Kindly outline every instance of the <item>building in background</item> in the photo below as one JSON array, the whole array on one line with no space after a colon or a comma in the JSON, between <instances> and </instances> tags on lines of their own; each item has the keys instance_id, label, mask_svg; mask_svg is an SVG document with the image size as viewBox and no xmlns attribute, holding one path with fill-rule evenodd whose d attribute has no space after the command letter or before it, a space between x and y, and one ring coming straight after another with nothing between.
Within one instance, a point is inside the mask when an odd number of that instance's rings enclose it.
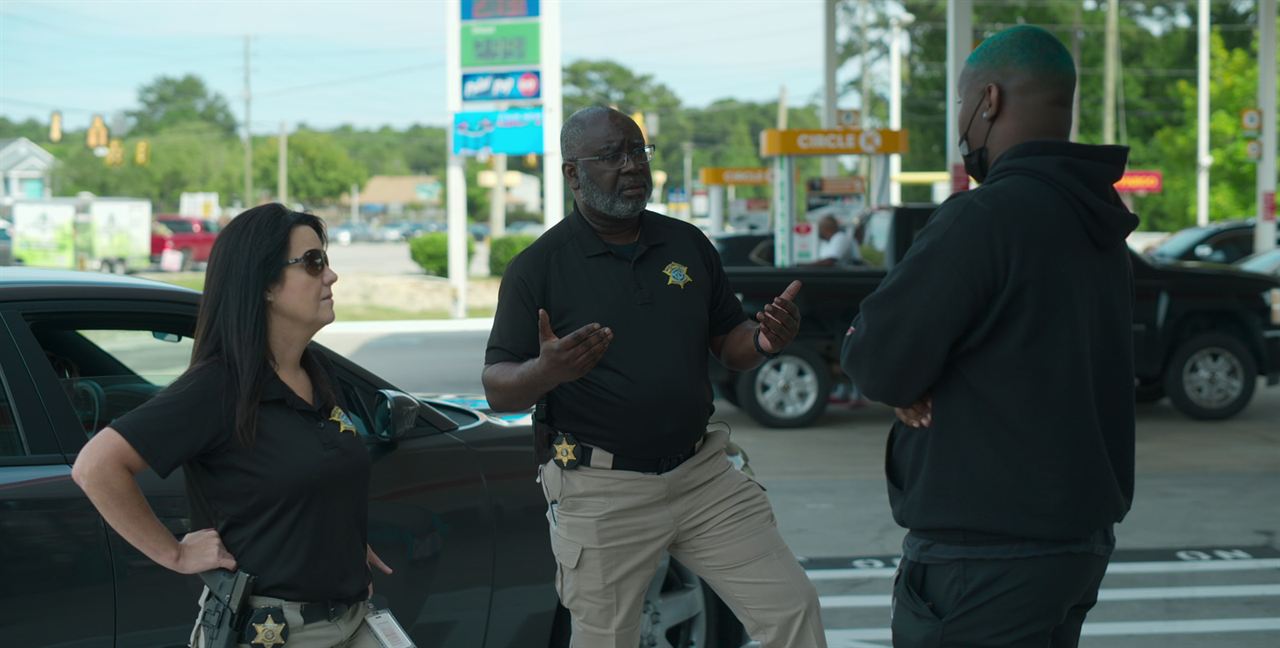
<instances>
[{"instance_id":1,"label":"building in background","mask_svg":"<svg viewBox=\"0 0 1280 648\"><path fill-rule=\"evenodd\" d=\"M370 177L358 195L359 206L361 214L384 214L394 217L409 215L413 216L439 213L442 203L442 184L436 176L423 175L397 176L380 175ZM343 196L343 203L350 206L350 196Z\"/></svg>"},{"instance_id":2,"label":"building in background","mask_svg":"<svg viewBox=\"0 0 1280 648\"><path fill-rule=\"evenodd\" d=\"M0 139L0 203L10 204L16 199L46 199L51 197L50 175L54 164L54 155L22 136L14 139Z\"/></svg>"}]
</instances>

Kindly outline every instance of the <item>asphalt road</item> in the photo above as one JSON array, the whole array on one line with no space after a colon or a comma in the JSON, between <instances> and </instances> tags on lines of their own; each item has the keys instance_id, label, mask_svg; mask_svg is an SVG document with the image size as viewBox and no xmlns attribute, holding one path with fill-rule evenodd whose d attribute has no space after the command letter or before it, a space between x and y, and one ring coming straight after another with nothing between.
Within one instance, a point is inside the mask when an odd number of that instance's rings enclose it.
<instances>
[{"instance_id":1,"label":"asphalt road","mask_svg":"<svg viewBox=\"0 0 1280 648\"><path fill-rule=\"evenodd\" d=\"M1138 406L1137 497L1131 514L1117 529L1119 549L1103 588L1103 599L1089 618L1082 646L1166 648L1213 646L1268 647L1280 645L1280 386L1260 385L1252 403L1243 413L1223 423L1187 420L1166 402ZM747 450L757 477L768 489L782 533L805 563L820 593L831 647L888 647L888 602L893 564L904 532L890 518L882 474L883 447L892 414L886 407L830 408L814 427L803 430L762 429L734 407L721 400L715 418L731 425L734 439ZM323 341L406 390L418 392L481 393L479 378L487 331L378 335L320 335Z\"/></svg>"}]
</instances>

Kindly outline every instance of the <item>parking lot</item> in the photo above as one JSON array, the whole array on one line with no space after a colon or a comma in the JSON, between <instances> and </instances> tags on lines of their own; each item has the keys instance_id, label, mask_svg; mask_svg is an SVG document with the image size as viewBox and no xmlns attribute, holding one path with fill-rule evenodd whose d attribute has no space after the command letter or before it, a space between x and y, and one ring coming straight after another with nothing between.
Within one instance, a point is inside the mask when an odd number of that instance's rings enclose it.
<instances>
[{"instance_id":1,"label":"parking lot","mask_svg":"<svg viewBox=\"0 0 1280 648\"><path fill-rule=\"evenodd\" d=\"M1280 412L1280 389L1260 385L1251 406L1230 421L1206 423L1186 419L1165 402L1138 406L1137 493L1133 511L1117 531L1119 546L1097 607L1089 617L1082 646L1164 648L1216 646L1271 647L1280 642ZM882 476L883 448L893 413L880 405L854 410L832 406L815 427L798 431L760 428L730 404L719 401L715 418L731 425L734 439L747 450L758 479L768 488L781 529L796 553L803 557L822 598L829 639L833 647L888 647L888 607L893 564L904 532L890 518ZM487 330L398 333L374 333L339 325L321 334L321 341L411 391L477 393Z\"/></svg>"}]
</instances>

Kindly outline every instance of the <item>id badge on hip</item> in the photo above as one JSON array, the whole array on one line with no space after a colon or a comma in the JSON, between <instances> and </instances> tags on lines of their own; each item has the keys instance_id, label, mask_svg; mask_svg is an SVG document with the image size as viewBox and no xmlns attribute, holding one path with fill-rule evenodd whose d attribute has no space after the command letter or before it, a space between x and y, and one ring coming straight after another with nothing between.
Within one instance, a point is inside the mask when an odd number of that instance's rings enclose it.
<instances>
[{"instance_id":1,"label":"id badge on hip","mask_svg":"<svg viewBox=\"0 0 1280 648\"><path fill-rule=\"evenodd\" d=\"M389 609L376 609L370 604L364 621L384 648L417 648L412 640L403 629Z\"/></svg>"}]
</instances>

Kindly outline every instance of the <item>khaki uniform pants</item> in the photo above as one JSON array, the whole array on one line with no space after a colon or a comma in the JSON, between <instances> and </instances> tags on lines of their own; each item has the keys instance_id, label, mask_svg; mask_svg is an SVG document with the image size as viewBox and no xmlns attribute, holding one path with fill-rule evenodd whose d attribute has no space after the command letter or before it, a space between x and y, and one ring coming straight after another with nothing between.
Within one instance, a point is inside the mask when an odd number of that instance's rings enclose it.
<instances>
[{"instance_id":1,"label":"khaki uniform pants","mask_svg":"<svg viewBox=\"0 0 1280 648\"><path fill-rule=\"evenodd\" d=\"M302 603L271 597L250 596L251 607L282 607L289 634L284 648L381 648L381 644L372 631L363 621L368 610L365 604L352 605L344 615L331 621L320 621L304 624L301 614ZM205 648L205 642L197 619L190 643L191 648ZM239 648L263 648L260 644L239 643ZM207 587L199 600L202 606L208 591ZM279 624L281 619L274 619Z\"/></svg>"},{"instance_id":2,"label":"khaki uniform pants","mask_svg":"<svg viewBox=\"0 0 1280 648\"><path fill-rule=\"evenodd\" d=\"M639 642L640 614L645 592L665 551L708 583L743 623L748 633L765 648L822 648L826 646L816 591L778 532L770 503L759 485L731 465L726 456L727 432L711 430L696 455L672 471L660 475L584 467L564 471L551 461L541 471L548 508L551 543L558 565L556 585L562 604L572 613L572 648L635 648Z\"/></svg>"}]
</instances>

